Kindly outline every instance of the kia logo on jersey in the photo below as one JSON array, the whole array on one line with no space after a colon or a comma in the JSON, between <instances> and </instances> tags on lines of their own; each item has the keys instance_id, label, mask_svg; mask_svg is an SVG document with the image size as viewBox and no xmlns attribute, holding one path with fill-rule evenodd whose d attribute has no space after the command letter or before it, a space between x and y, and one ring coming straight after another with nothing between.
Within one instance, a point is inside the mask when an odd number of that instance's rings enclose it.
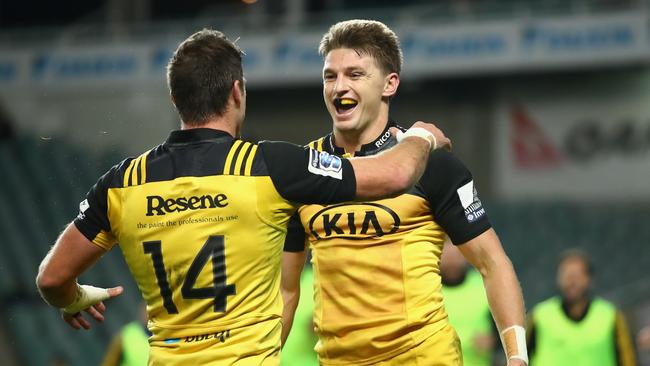
<instances>
[{"instance_id":1,"label":"kia logo on jersey","mask_svg":"<svg viewBox=\"0 0 650 366\"><path fill-rule=\"evenodd\" d=\"M309 221L309 229L312 235L317 239L325 239L331 237L344 237L358 238L379 237L397 232L401 222L399 216L391 209L387 206L375 203L346 203L342 204L329 206L317 212Z\"/></svg>"}]
</instances>

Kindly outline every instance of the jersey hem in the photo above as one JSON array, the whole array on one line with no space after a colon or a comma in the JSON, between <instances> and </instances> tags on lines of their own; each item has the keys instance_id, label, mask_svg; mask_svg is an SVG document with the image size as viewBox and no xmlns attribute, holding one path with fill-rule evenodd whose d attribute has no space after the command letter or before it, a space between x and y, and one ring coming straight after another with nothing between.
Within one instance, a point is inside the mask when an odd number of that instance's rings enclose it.
<instances>
[{"instance_id":1,"label":"jersey hem","mask_svg":"<svg viewBox=\"0 0 650 366\"><path fill-rule=\"evenodd\" d=\"M412 337L412 343L383 354L373 357L361 360L340 361L324 360L319 355L319 364L325 366L365 366L372 365L378 362L383 362L407 352L412 349L418 346L425 341L449 325L446 319L440 324L429 324L426 326L432 326L436 325L436 327L431 330L431 332L426 335L419 337Z\"/></svg>"}]
</instances>

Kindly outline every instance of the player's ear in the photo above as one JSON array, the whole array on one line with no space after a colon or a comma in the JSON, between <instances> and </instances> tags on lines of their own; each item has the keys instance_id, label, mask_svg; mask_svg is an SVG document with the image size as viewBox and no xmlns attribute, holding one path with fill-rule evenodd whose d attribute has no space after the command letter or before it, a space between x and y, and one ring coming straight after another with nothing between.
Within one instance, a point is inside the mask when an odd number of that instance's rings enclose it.
<instances>
[{"instance_id":1,"label":"player's ear","mask_svg":"<svg viewBox=\"0 0 650 366\"><path fill-rule=\"evenodd\" d=\"M397 91L400 81L399 76L398 74L393 72L394 73L389 73L385 78L384 90L383 91L382 96L385 97L392 97Z\"/></svg>"},{"instance_id":2,"label":"player's ear","mask_svg":"<svg viewBox=\"0 0 650 366\"><path fill-rule=\"evenodd\" d=\"M238 108L241 108L243 100L244 90L243 91L243 86L239 80L235 80L233 83L233 86L231 90L231 95L233 99L233 101Z\"/></svg>"}]
</instances>

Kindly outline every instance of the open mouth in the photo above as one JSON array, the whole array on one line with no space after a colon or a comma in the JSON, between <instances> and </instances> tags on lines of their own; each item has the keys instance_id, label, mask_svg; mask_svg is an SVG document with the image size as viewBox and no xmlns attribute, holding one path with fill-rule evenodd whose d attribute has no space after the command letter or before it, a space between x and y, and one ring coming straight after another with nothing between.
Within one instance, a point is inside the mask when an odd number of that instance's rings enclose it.
<instances>
[{"instance_id":1,"label":"open mouth","mask_svg":"<svg viewBox=\"0 0 650 366\"><path fill-rule=\"evenodd\" d=\"M336 109L338 114L344 114L349 112L355 108L358 104L358 101L348 98L335 98L333 102L334 105Z\"/></svg>"}]
</instances>

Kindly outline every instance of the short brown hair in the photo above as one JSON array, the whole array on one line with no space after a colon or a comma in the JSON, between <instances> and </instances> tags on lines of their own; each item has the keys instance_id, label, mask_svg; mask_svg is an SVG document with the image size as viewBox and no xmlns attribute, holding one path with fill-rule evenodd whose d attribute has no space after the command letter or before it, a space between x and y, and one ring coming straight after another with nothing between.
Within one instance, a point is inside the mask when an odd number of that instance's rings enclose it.
<instances>
[{"instance_id":1,"label":"short brown hair","mask_svg":"<svg viewBox=\"0 0 650 366\"><path fill-rule=\"evenodd\" d=\"M396 72L398 75L401 71L403 58L398 37L393 31L384 24L378 21L355 19L340 22L335 24L325 33L320 42L319 49L319 54L324 57L332 50L342 48L349 48L371 56L377 61L378 65L384 72L389 73Z\"/></svg>"},{"instance_id":2,"label":"short brown hair","mask_svg":"<svg viewBox=\"0 0 650 366\"><path fill-rule=\"evenodd\" d=\"M594 269L592 261L589 255L584 251L580 249L576 248L571 248L563 251L560 255L558 259L557 266L558 268L566 261L570 259L577 259L583 262L589 276L593 276Z\"/></svg>"},{"instance_id":3,"label":"short brown hair","mask_svg":"<svg viewBox=\"0 0 650 366\"><path fill-rule=\"evenodd\" d=\"M206 122L209 118L222 115L225 111L230 93L235 80L239 80L243 84L242 51L221 32L214 30L204 29L193 34L180 44L167 66L167 82L177 110L183 122L192 125L200 125Z\"/></svg>"}]
</instances>

